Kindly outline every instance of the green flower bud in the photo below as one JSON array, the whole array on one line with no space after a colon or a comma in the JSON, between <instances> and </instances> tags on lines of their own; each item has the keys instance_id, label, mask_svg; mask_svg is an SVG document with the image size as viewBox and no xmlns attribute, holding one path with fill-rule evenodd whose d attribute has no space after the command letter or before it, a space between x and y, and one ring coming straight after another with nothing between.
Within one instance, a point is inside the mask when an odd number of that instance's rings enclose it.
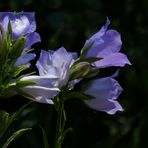
<instances>
[{"instance_id":1,"label":"green flower bud","mask_svg":"<svg viewBox=\"0 0 148 148\"><path fill-rule=\"evenodd\" d=\"M90 64L87 62L80 62L80 63L73 65L70 70L70 80L79 79L79 78L83 78L89 73L90 69Z\"/></svg>"}]
</instances>

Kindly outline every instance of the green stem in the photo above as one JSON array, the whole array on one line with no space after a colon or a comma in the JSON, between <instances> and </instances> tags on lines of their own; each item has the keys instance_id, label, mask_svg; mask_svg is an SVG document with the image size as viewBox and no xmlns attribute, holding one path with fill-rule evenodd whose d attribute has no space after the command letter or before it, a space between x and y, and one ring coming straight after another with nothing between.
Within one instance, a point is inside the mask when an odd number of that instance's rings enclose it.
<instances>
[{"instance_id":1,"label":"green stem","mask_svg":"<svg viewBox=\"0 0 148 148\"><path fill-rule=\"evenodd\" d=\"M55 148L61 148L63 139L64 139L65 134L64 130L66 119L65 111L64 106L64 100L63 102L62 98L56 97L55 100L55 105L57 113L57 120L56 131L55 144Z\"/></svg>"}]
</instances>

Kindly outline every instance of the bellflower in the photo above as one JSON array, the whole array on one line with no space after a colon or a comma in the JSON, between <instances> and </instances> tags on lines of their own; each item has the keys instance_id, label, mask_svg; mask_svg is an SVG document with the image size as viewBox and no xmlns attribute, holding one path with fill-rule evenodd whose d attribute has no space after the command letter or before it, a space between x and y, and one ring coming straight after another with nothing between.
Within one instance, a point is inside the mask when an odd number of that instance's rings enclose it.
<instances>
[{"instance_id":1,"label":"bellflower","mask_svg":"<svg viewBox=\"0 0 148 148\"><path fill-rule=\"evenodd\" d=\"M63 47L62 47L57 50L53 52L54 51L48 51L48 52L43 50L41 51L39 60L38 60L36 65L38 69L40 77L41 76L49 75L54 75L58 77L60 77L55 85L56 87L61 88L61 87L66 85L69 79L69 75L70 69L71 64L74 62L74 57L76 54L65 51L67 50Z\"/></svg>"},{"instance_id":2,"label":"bellflower","mask_svg":"<svg viewBox=\"0 0 148 148\"><path fill-rule=\"evenodd\" d=\"M86 88L85 93L89 95L94 96L95 98L90 100L86 100L85 103L92 108L98 111L103 111L108 113L109 114L115 114L117 110L118 111L122 111L123 110L121 106L116 100L122 91L123 90L117 81L111 77L105 77L107 78L102 78L95 80Z\"/></svg>"},{"instance_id":3,"label":"bellflower","mask_svg":"<svg viewBox=\"0 0 148 148\"><path fill-rule=\"evenodd\" d=\"M120 52L120 51L122 44L121 37L119 33L115 30L111 29L108 29L108 25L110 24L109 18L108 20L107 18L106 23L99 31L86 41L84 47L88 46L90 43L95 42L89 50L86 56L89 57L96 57L101 58L101 60L94 62L93 65L99 68L103 68L113 66L117 66L122 67L126 65L124 64L131 64L128 59L126 55Z\"/></svg>"},{"instance_id":4,"label":"bellflower","mask_svg":"<svg viewBox=\"0 0 148 148\"><path fill-rule=\"evenodd\" d=\"M47 75L49 76L27 76L20 79L21 84L22 83L26 81L34 82L33 83L33 84L21 87L18 88L22 91L21 95L22 94L26 97L30 99L38 102L43 103L53 104L53 101L50 99L52 98L58 94L60 90L58 88L54 87L54 83L56 82L58 78L55 76L49 75L51 76Z\"/></svg>"},{"instance_id":5,"label":"bellflower","mask_svg":"<svg viewBox=\"0 0 148 148\"><path fill-rule=\"evenodd\" d=\"M36 24L34 16L34 13L30 12L22 12L18 13L14 12L0 12L0 21L4 28L7 33L8 29L8 22L10 21L11 23L13 35L13 39L17 39L19 37L28 33L31 33L35 31L36 29Z\"/></svg>"},{"instance_id":6,"label":"bellflower","mask_svg":"<svg viewBox=\"0 0 148 148\"><path fill-rule=\"evenodd\" d=\"M22 12L18 13L12 12L0 12L0 22L4 28L5 31L8 32L8 22L10 21L12 29L12 32L13 40L15 40L21 36L26 35L26 46L23 51L24 52L28 50L33 44L40 41L40 36L36 31L35 33L36 28L36 24L34 14L33 12ZM16 61L15 66L19 66L25 64L25 65L29 63L28 62L34 58L35 58L35 54L31 53L26 53L26 54L22 56Z\"/></svg>"},{"instance_id":7,"label":"bellflower","mask_svg":"<svg viewBox=\"0 0 148 148\"><path fill-rule=\"evenodd\" d=\"M67 52L65 48L63 47L62 47L54 52L52 51L48 51L48 52L43 50L41 51L39 60L38 60L36 65L38 69L39 72L39 76L28 76L21 79L20 82L27 81L35 82L35 84L28 85L20 88L26 95L24 95L30 99L31 99L41 103L45 103L52 104L52 98L57 95L62 87L66 85L69 79L69 73L71 64L74 62L74 57L75 55L76 54Z\"/></svg>"}]
</instances>

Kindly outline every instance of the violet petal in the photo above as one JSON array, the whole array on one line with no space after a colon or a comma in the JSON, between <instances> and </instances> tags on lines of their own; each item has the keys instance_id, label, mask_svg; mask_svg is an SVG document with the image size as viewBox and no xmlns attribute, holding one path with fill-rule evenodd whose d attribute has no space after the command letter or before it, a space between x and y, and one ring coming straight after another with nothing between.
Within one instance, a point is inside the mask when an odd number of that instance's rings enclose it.
<instances>
[{"instance_id":1,"label":"violet petal","mask_svg":"<svg viewBox=\"0 0 148 148\"><path fill-rule=\"evenodd\" d=\"M122 91L123 90L119 84L115 79L108 77L107 78L103 78L96 80L90 85L88 87L85 92L86 94L91 95L95 97L95 99L87 100L85 102L87 105L94 109L98 111L103 111L108 113L109 114L113 114L117 111L121 111L123 110L121 106L116 100Z\"/></svg>"}]
</instances>

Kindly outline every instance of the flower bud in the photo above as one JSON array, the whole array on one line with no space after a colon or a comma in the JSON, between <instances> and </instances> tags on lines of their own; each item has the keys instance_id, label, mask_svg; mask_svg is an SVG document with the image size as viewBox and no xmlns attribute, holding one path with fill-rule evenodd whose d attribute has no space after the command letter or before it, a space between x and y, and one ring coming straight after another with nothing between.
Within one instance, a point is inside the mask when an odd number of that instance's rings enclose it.
<instances>
[{"instance_id":1,"label":"flower bud","mask_svg":"<svg viewBox=\"0 0 148 148\"><path fill-rule=\"evenodd\" d=\"M79 78L83 78L89 73L90 69L90 64L87 62L81 62L77 64L72 66L70 70L70 80L79 79Z\"/></svg>"}]
</instances>

